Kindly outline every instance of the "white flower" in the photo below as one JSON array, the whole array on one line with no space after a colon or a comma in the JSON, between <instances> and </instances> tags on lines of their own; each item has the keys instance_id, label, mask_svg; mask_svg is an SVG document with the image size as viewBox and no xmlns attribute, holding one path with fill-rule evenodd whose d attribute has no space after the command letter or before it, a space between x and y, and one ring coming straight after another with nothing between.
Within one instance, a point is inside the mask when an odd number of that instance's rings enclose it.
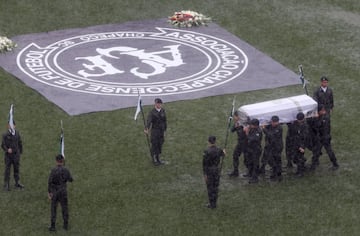
<instances>
[{"instance_id":1,"label":"white flower","mask_svg":"<svg viewBox=\"0 0 360 236\"><path fill-rule=\"evenodd\" d=\"M17 44L15 43L11 40L4 36L0 36L0 53L3 53L8 52L13 50L13 48L17 47Z\"/></svg>"}]
</instances>

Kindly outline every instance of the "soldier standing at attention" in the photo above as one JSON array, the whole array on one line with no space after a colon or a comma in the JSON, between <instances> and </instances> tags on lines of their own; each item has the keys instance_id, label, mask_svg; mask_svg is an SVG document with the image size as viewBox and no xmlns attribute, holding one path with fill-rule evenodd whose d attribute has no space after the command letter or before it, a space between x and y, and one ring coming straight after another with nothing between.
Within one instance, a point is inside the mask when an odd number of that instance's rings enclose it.
<instances>
[{"instance_id":1,"label":"soldier standing at attention","mask_svg":"<svg viewBox=\"0 0 360 236\"><path fill-rule=\"evenodd\" d=\"M204 150L203 157L203 173L207 188L209 202L206 206L211 209L215 209L217 204L218 190L220 178L220 171L219 164L221 160L220 159L225 156L225 150L220 149L216 145L216 137L211 135L208 139L208 149Z\"/></svg>"},{"instance_id":2,"label":"soldier standing at attention","mask_svg":"<svg viewBox=\"0 0 360 236\"><path fill-rule=\"evenodd\" d=\"M163 163L160 159L160 155L162 152L162 148L164 141L165 132L167 128L167 122L166 113L164 109L162 106L163 102L160 98L156 98L154 107L150 112L148 115L146 127L144 131L146 134L151 133L151 153L153 160L154 165L158 166L159 165L163 164Z\"/></svg>"},{"instance_id":3,"label":"soldier standing at attention","mask_svg":"<svg viewBox=\"0 0 360 236\"><path fill-rule=\"evenodd\" d=\"M233 170L234 171L229 174L230 177L238 177L239 175L239 169L238 171L239 163L239 158L242 153L244 156L244 163L247 169L248 168L247 163L247 161L245 156L247 141L247 137L243 127L239 122L239 116L238 111L235 111L234 116L234 124L231 130L231 132L236 132L237 134L238 139L237 144L233 152Z\"/></svg>"},{"instance_id":4,"label":"soldier standing at attention","mask_svg":"<svg viewBox=\"0 0 360 236\"><path fill-rule=\"evenodd\" d=\"M325 106L326 111L329 115L332 111L334 106L333 91L329 86L328 88L328 78L324 76L320 77L321 85L314 93L313 97L314 99L318 104L319 105L321 104Z\"/></svg>"},{"instance_id":5,"label":"soldier standing at attention","mask_svg":"<svg viewBox=\"0 0 360 236\"><path fill-rule=\"evenodd\" d=\"M14 127L13 131L10 127L10 124L8 124L8 130L2 137L2 141L1 146L3 150L5 153L5 165L4 184L4 188L6 191L10 191L10 186L9 182L10 178L11 165L13 165L14 176L15 182L15 187L20 189L24 188L24 185L20 184L19 180L20 156L22 154L23 150L22 142L20 134L15 128L15 121L13 121Z\"/></svg>"},{"instance_id":6,"label":"soldier standing at attention","mask_svg":"<svg viewBox=\"0 0 360 236\"><path fill-rule=\"evenodd\" d=\"M63 227L66 231L68 228L68 222L69 218L68 209L67 184L67 182L72 182L73 180L72 176L68 169L64 167L64 157L60 154L56 156L56 167L53 168L48 179L48 196L51 201L51 226L49 227L49 231L55 231L56 229L55 225L56 221L57 204L60 203L62 209L63 223Z\"/></svg>"}]
</instances>

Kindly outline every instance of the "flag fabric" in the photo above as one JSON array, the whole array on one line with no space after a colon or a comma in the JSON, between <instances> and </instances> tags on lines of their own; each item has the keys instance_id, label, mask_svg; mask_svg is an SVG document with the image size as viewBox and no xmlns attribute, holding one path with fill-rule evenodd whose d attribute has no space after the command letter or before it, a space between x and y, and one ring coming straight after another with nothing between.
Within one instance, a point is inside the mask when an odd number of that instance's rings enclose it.
<instances>
[{"instance_id":1,"label":"flag fabric","mask_svg":"<svg viewBox=\"0 0 360 236\"><path fill-rule=\"evenodd\" d=\"M234 115L235 109L235 95L234 97L232 105L232 108L229 119L232 119Z\"/></svg>"},{"instance_id":2,"label":"flag fabric","mask_svg":"<svg viewBox=\"0 0 360 236\"><path fill-rule=\"evenodd\" d=\"M64 158L65 160L64 147L64 134L63 130L62 121L61 122L61 127L60 142L60 153Z\"/></svg>"},{"instance_id":3,"label":"flag fabric","mask_svg":"<svg viewBox=\"0 0 360 236\"><path fill-rule=\"evenodd\" d=\"M15 136L15 128L13 116L13 105L12 103L10 108L9 115L9 122L10 130L13 136L14 134Z\"/></svg>"},{"instance_id":4,"label":"flag fabric","mask_svg":"<svg viewBox=\"0 0 360 236\"><path fill-rule=\"evenodd\" d=\"M232 106L228 119L226 132L225 141L224 148L226 148L228 140L229 132L231 125L231 121L232 121L235 110L235 95L232 103Z\"/></svg>"},{"instance_id":5,"label":"flag fabric","mask_svg":"<svg viewBox=\"0 0 360 236\"><path fill-rule=\"evenodd\" d=\"M138 98L137 108L135 113L134 120L137 120L137 117L140 112L141 112L142 108L142 102L140 94Z\"/></svg>"},{"instance_id":6,"label":"flag fabric","mask_svg":"<svg viewBox=\"0 0 360 236\"><path fill-rule=\"evenodd\" d=\"M300 65L298 66L300 77L300 78L303 88L305 91L308 96L307 84L308 82L305 78L303 70L302 65Z\"/></svg>"},{"instance_id":7,"label":"flag fabric","mask_svg":"<svg viewBox=\"0 0 360 236\"><path fill-rule=\"evenodd\" d=\"M300 65L298 66L300 77L300 79L303 86L303 88L305 88L306 82L304 78L304 73L303 72L302 65Z\"/></svg>"}]
</instances>

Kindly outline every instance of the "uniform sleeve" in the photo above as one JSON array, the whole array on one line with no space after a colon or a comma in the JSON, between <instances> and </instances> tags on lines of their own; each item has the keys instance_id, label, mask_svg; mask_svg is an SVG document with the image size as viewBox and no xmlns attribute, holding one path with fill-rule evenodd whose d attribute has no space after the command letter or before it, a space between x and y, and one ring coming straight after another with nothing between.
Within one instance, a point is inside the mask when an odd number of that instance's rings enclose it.
<instances>
[{"instance_id":1,"label":"uniform sleeve","mask_svg":"<svg viewBox=\"0 0 360 236\"><path fill-rule=\"evenodd\" d=\"M207 171L207 152L208 151L204 150L203 155L203 160L202 164L203 170L203 174L206 175Z\"/></svg>"},{"instance_id":2,"label":"uniform sleeve","mask_svg":"<svg viewBox=\"0 0 360 236\"><path fill-rule=\"evenodd\" d=\"M168 130L167 129L167 118L165 110L164 111L164 131Z\"/></svg>"},{"instance_id":3,"label":"uniform sleeve","mask_svg":"<svg viewBox=\"0 0 360 236\"><path fill-rule=\"evenodd\" d=\"M48 180L48 193L51 193L52 192L52 188L53 176L53 170L51 170Z\"/></svg>"},{"instance_id":4,"label":"uniform sleeve","mask_svg":"<svg viewBox=\"0 0 360 236\"><path fill-rule=\"evenodd\" d=\"M319 89L315 90L315 91L313 95L313 99L318 103L319 101L319 97L318 93Z\"/></svg>"},{"instance_id":5,"label":"uniform sleeve","mask_svg":"<svg viewBox=\"0 0 360 236\"><path fill-rule=\"evenodd\" d=\"M334 105L333 92L331 88L330 92L331 91L329 98L329 101L330 109L333 109Z\"/></svg>"},{"instance_id":6,"label":"uniform sleeve","mask_svg":"<svg viewBox=\"0 0 360 236\"><path fill-rule=\"evenodd\" d=\"M305 125L304 124L301 128L299 140L298 139L299 144L298 142L299 147L303 148L303 150L306 146L306 139L308 136L308 127Z\"/></svg>"},{"instance_id":7,"label":"uniform sleeve","mask_svg":"<svg viewBox=\"0 0 360 236\"><path fill-rule=\"evenodd\" d=\"M24 153L23 152L23 148L22 141L20 133L18 133L18 146L20 154Z\"/></svg>"},{"instance_id":8,"label":"uniform sleeve","mask_svg":"<svg viewBox=\"0 0 360 236\"><path fill-rule=\"evenodd\" d=\"M67 170L67 181L72 182L73 182L73 179L71 174L69 170Z\"/></svg>"},{"instance_id":9,"label":"uniform sleeve","mask_svg":"<svg viewBox=\"0 0 360 236\"><path fill-rule=\"evenodd\" d=\"M147 117L146 128L149 129L150 129L152 122L152 111L150 111Z\"/></svg>"},{"instance_id":10,"label":"uniform sleeve","mask_svg":"<svg viewBox=\"0 0 360 236\"><path fill-rule=\"evenodd\" d=\"M262 129L262 130L265 135L270 135L269 128L270 127L268 124L267 127L266 125L264 129Z\"/></svg>"},{"instance_id":11,"label":"uniform sleeve","mask_svg":"<svg viewBox=\"0 0 360 236\"><path fill-rule=\"evenodd\" d=\"M6 135L5 134L2 136L2 140L1 147L5 153L6 152L7 152L8 147L7 147L5 143L5 139Z\"/></svg>"}]
</instances>

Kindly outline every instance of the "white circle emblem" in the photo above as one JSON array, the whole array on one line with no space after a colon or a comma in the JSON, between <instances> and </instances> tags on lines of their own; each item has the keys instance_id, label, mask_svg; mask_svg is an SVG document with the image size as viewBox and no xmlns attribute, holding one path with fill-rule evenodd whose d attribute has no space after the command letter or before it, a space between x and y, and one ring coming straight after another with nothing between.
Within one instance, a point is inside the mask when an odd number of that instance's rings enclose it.
<instances>
[{"instance_id":1,"label":"white circle emblem","mask_svg":"<svg viewBox=\"0 0 360 236\"><path fill-rule=\"evenodd\" d=\"M167 95L195 92L222 85L234 79L238 79L248 66L248 59L245 53L235 45L220 38L205 34L185 30L165 28L155 28L154 32L133 32L129 31L109 32L81 35L61 40L46 46L40 46L33 43L26 46L17 56L17 63L19 68L34 80L58 88L79 92L100 95L129 96L152 96L156 94Z\"/></svg>"}]
</instances>

